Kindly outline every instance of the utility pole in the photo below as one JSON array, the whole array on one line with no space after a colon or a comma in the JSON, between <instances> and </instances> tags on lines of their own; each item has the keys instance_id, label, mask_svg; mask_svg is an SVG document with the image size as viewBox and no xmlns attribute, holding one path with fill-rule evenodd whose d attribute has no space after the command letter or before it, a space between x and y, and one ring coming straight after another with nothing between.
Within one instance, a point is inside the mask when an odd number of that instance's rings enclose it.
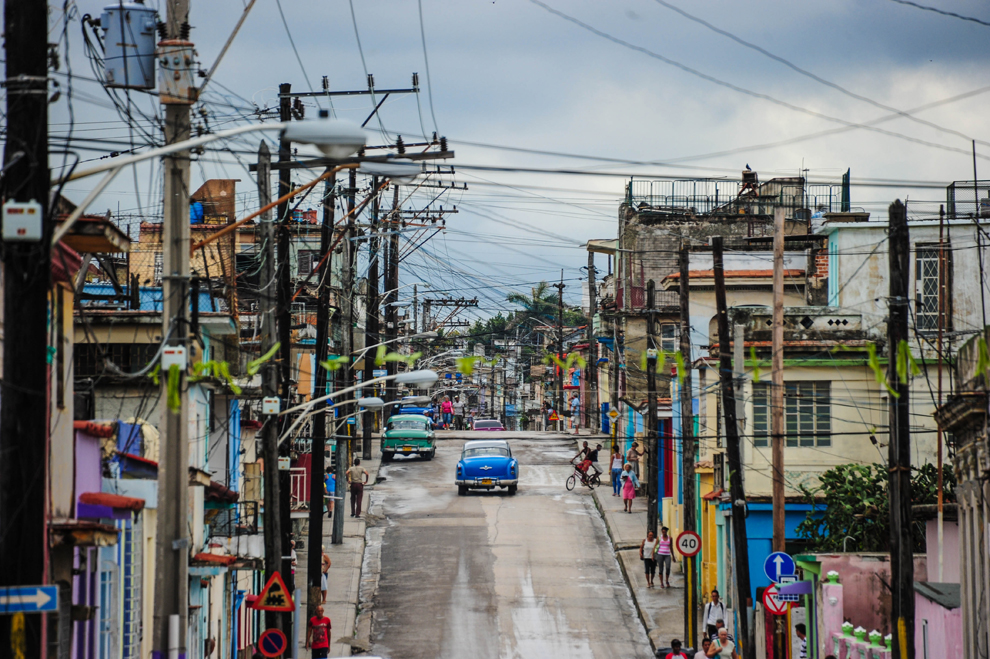
<instances>
[{"instance_id":1,"label":"utility pole","mask_svg":"<svg viewBox=\"0 0 990 659\"><path fill-rule=\"evenodd\" d=\"M0 410L0 512L0 563L5 567L0 578L1 586L38 585L48 583L46 568L48 563L47 504L49 427L47 370L48 302L52 224L49 214L47 2L7 0L4 7L7 106L3 196L5 202L37 202L41 239L36 242L5 242L3 289L4 319L2 403ZM15 647L23 648L23 656L42 657L46 643L47 614L0 615L0 656L12 656Z\"/></svg>"},{"instance_id":2,"label":"utility pole","mask_svg":"<svg viewBox=\"0 0 990 659\"><path fill-rule=\"evenodd\" d=\"M646 456L649 464L647 488L647 531L656 534L658 530L659 496L661 475L660 471L656 383L657 355L655 336L655 283L652 279L647 282L647 355L646 365L647 395L647 447Z\"/></svg>"},{"instance_id":3,"label":"utility pole","mask_svg":"<svg viewBox=\"0 0 990 659\"><path fill-rule=\"evenodd\" d=\"M381 243L379 220L380 205L379 186L379 177L373 176L372 183L373 198L369 246L369 267L367 279L366 311L365 316L365 348L381 342L379 322L379 259ZM372 456L372 433L375 414L374 410L366 410L363 414L362 432L363 436L362 459L370 460ZM373 379L374 360L375 350L366 350L363 360L363 380L367 382ZM371 392L363 392L363 395L371 395Z\"/></svg>"},{"instance_id":4,"label":"utility pole","mask_svg":"<svg viewBox=\"0 0 990 659\"><path fill-rule=\"evenodd\" d=\"M772 548L774 552L785 552L785 505L784 456L785 435L784 418L784 348L783 337L784 315L784 207L776 207L774 215L773 258L772 354L772 381L770 402L772 458ZM787 633L783 616L774 616L773 643L775 656L785 656Z\"/></svg>"},{"instance_id":5,"label":"utility pole","mask_svg":"<svg viewBox=\"0 0 990 659\"><path fill-rule=\"evenodd\" d=\"M397 232L399 228L398 216L399 206L399 185L393 185L393 197L392 210L385 224L387 236L385 255L385 283L384 288L386 292L382 300L384 318L385 322L384 339L390 346L394 346L398 335L398 309L397 305L399 281L398 273L399 237ZM390 381L385 384L385 403L397 400L397 386L394 381ZM397 362L392 361L386 363L386 374L390 376L397 373ZM394 407L387 407L382 409L382 420L383 428Z\"/></svg>"},{"instance_id":6,"label":"utility pole","mask_svg":"<svg viewBox=\"0 0 990 659\"><path fill-rule=\"evenodd\" d=\"M418 285L413 285L413 333L415 334L420 332L419 323L419 316L418 309L419 305L418 300Z\"/></svg>"},{"instance_id":7,"label":"utility pole","mask_svg":"<svg viewBox=\"0 0 990 659\"><path fill-rule=\"evenodd\" d=\"M262 450L264 465L264 523L265 573L270 576L281 569L281 546L280 487L278 464L278 447L279 425L277 416L268 416L262 428ZM259 283L259 312L261 323L261 335L260 354L265 354L277 343L276 332L276 297L274 287L276 275L275 246L275 224L270 210L261 215L258 226L261 240L262 258ZM260 207L266 207L271 201L271 158L267 143L263 141L259 148L257 180ZM263 397L271 398L278 396L279 367L276 361L272 360L261 366L261 385ZM265 628L280 628L278 612L265 612Z\"/></svg>"},{"instance_id":8,"label":"utility pole","mask_svg":"<svg viewBox=\"0 0 990 659\"><path fill-rule=\"evenodd\" d=\"M586 367L586 405L587 427L594 432L599 432L601 428L598 395L598 367L597 363L598 351L596 338L594 334L594 317L597 310L595 274L595 264L594 252L588 251L588 282L589 304L589 319L586 332L589 358Z\"/></svg>"},{"instance_id":9,"label":"utility pole","mask_svg":"<svg viewBox=\"0 0 990 659\"><path fill-rule=\"evenodd\" d=\"M341 355L346 356L346 362L337 373L342 380L338 384L345 388L351 386L354 382L353 359L353 336L354 314L353 304L354 242L350 239L355 235L354 218L356 183L356 171L352 168L349 172L347 195L347 222L344 228L344 235L341 241L342 253L342 277L340 301L341 312L342 340ZM334 432L335 446L335 477L336 481L335 496L335 514L332 519L332 544L342 544L343 540L345 483L350 451L351 434L349 426L345 421L342 432ZM351 412L351 405L344 405L341 409L340 418L346 418Z\"/></svg>"},{"instance_id":10,"label":"utility pole","mask_svg":"<svg viewBox=\"0 0 990 659\"><path fill-rule=\"evenodd\" d=\"M308 592L309 609L307 618L313 615L316 603L321 601L322 554L324 486L326 463L326 401L317 403L312 421L312 441L311 450L309 531L307 560ZM330 259L327 253L332 248L335 204L334 192L336 177L332 176L325 181L320 251L322 262L318 273L317 290L315 396L319 397L327 394L328 371L320 365L328 359L330 283ZM337 512L342 513L343 505Z\"/></svg>"},{"instance_id":11,"label":"utility pole","mask_svg":"<svg viewBox=\"0 0 990 659\"><path fill-rule=\"evenodd\" d=\"M892 656L901 659L909 659L915 657L915 607L911 496L911 477L909 383L899 378L897 365L901 344L908 344L908 291L910 260L909 232L905 206L897 199L889 208L889 284L888 359L887 381L896 393L888 396L890 437L889 450L889 493L892 611L893 649Z\"/></svg>"},{"instance_id":12,"label":"utility pole","mask_svg":"<svg viewBox=\"0 0 990 659\"><path fill-rule=\"evenodd\" d=\"M291 303L292 295L290 266L291 262L291 220L288 199L277 207L276 227L277 233L276 307L278 340L280 344L280 394L284 410L292 404L291 387L292 347L291 332ZM295 587L290 558L291 552L291 471L282 468L278 474L280 497L278 501L278 513L281 519L281 576L290 593L294 592ZM292 119L290 92L292 87L288 82L279 85L279 103L280 121L287 122ZM279 169L279 182L278 193L280 197L291 191L291 169ZM279 146L279 163L288 163L291 159L291 142L281 136ZM292 612L284 612L282 617L284 633L292 629ZM295 656L294 642L289 645L289 656ZM292 421L281 417L283 426Z\"/></svg>"},{"instance_id":13,"label":"utility pole","mask_svg":"<svg viewBox=\"0 0 990 659\"><path fill-rule=\"evenodd\" d=\"M739 633L737 637L741 642L743 659L755 659L755 649L749 623L752 606L746 524L746 503L742 477L740 443L736 415L736 397L732 370L729 327L723 261L723 241L721 236L716 236L712 238L713 266L718 328L720 365L719 372L722 395L726 437L726 455L729 465L732 536L734 548L734 570L737 590L736 605Z\"/></svg>"},{"instance_id":14,"label":"utility pole","mask_svg":"<svg viewBox=\"0 0 990 659\"><path fill-rule=\"evenodd\" d=\"M693 424L692 354L690 335L689 276L689 247L684 243L679 250L679 273L680 332L679 345L685 372L678 374L680 378L679 388L681 416L683 516L683 528L687 531L697 531L695 473L696 447ZM699 602L698 587L697 557L681 557L684 562L686 590L685 603L685 639L698 639L697 627Z\"/></svg>"},{"instance_id":15,"label":"utility pole","mask_svg":"<svg viewBox=\"0 0 990 659\"><path fill-rule=\"evenodd\" d=\"M189 476L189 401L184 368L180 369L179 394L179 410L173 411L162 405L158 502L155 599L153 649L165 656L173 649L169 645L170 630L178 629L178 655L184 655L187 650L189 533L188 528ZM189 305L187 296L190 276L189 151L181 151L164 158L163 259L163 301L162 324L163 337L171 336L169 345L186 347L188 361L192 361L193 344L187 340L189 327L185 321ZM190 139L190 106L192 99L180 101L170 96L164 110L164 140L167 145ZM166 32L169 39L161 42L172 47L186 46L188 54L192 56L192 44L185 39L189 32L189 0L167 0ZM167 400L167 377L162 377L161 401Z\"/></svg>"},{"instance_id":16,"label":"utility pole","mask_svg":"<svg viewBox=\"0 0 990 659\"><path fill-rule=\"evenodd\" d=\"M565 286L563 282L563 270L561 270L561 278L560 283L552 285L558 290L557 340L557 356L559 360L564 360L563 329L563 293ZM555 381L556 385L556 399L555 403L557 410L557 415L562 420L558 421L559 427L563 424L564 412L563 379L563 368L555 364L556 377Z\"/></svg>"}]
</instances>

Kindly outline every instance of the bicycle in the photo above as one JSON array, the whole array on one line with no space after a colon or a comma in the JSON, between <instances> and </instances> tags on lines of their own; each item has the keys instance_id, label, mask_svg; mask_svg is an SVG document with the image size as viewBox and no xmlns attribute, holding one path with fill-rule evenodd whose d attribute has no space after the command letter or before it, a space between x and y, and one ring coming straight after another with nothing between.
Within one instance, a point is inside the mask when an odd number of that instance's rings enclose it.
<instances>
[{"instance_id":1,"label":"bicycle","mask_svg":"<svg viewBox=\"0 0 990 659\"><path fill-rule=\"evenodd\" d=\"M575 488L578 481L590 489L594 488L601 485L600 473L594 471L590 476L585 473L580 471L575 464L575 470L566 480L565 485L567 490L571 491ZM570 464L574 464L573 459Z\"/></svg>"}]
</instances>

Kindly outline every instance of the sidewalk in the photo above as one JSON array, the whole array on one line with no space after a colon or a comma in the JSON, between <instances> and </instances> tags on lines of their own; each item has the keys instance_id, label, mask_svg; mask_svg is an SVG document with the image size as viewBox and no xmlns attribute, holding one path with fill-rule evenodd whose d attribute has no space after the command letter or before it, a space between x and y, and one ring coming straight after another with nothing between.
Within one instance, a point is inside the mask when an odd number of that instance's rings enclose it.
<instances>
[{"instance_id":1,"label":"sidewalk","mask_svg":"<svg viewBox=\"0 0 990 659\"><path fill-rule=\"evenodd\" d=\"M352 656L352 647L364 649L368 639L355 641L355 635L363 561L365 549L366 510L362 511L362 518L350 518L350 494L348 493L343 501L336 501L334 515L345 514L343 543L338 545L331 544L332 521L324 517L323 528L323 543L331 560L331 567L328 573L328 589L324 612L332 621L332 631L329 657ZM365 487L363 504L367 506L376 481L380 463L380 457L377 440L373 445L373 458L369 460L362 459L362 464L369 473L369 484ZM308 610L307 584L307 549L299 552L295 584L303 589L300 608L304 616ZM303 648L305 644L306 625L302 623L296 658L308 659L311 653ZM340 642L348 638L355 644Z\"/></svg>"},{"instance_id":2,"label":"sidewalk","mask_svg":"<svg viewBox=\"0 0 990 659\"><path fill-rule=\"evenodd\" d=\"M657 648L669 646L670 639L677 638L685 642L683 617L685 589L680 563L674 563L671 572L671 589L661 589L657 578L655 588L648 589L643 562L639 557L639 547L646 535L647 517L645 497L638 496L633 503L633 513L624 513L622 498L613 496L610 480L607 484L595 489L592 495L604 521L618 561L628 585L641 620L647 632L654 652ZM693 646L695 642L686 642L685 647Z\"/></svg>"}]
</instances>

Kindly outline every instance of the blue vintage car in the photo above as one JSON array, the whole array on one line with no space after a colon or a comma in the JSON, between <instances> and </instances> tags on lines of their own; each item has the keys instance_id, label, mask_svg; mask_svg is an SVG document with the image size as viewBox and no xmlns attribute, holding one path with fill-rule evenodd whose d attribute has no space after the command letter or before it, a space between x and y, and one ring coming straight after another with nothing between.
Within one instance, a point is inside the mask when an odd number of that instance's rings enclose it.
<instances>
[{"instance_id":1,"label":"blue vintage car","mask_svg":"<svg viewBox=\"0 0 990 659\"><path fill-rule=\"evenodd\" d=\"M518 486L519 468L517 460L513 458L508 443L504 440L478 440L466 442L463 448L461 458L457 464L456 478L455 483L458 487L458 495L467 494L468 489L487 489L502 488L507 489L509 494L515 494Z\"/></svg>"}]
</instances>

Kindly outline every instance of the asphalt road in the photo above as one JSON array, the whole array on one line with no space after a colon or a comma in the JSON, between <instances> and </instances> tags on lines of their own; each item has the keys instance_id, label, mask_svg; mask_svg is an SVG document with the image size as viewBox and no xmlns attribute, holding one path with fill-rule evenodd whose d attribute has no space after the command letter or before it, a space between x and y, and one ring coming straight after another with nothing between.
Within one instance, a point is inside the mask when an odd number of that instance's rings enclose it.
<instances>
[{"instance_id":1,"label":"asphalt road","mask_svg":"<svg viewBox=\"0 0 990 659\"><path fill-rule=\"evenodd\" d=\"M571 470L568 461L574 452L573 438L535 433L511 433L509 442L520 465L521 479L518 493L511 497L503 490L458 496L453 477L464 439L442 439L434 461L399 458L379 471L387 479L374 488L372 502L381 542L370 542L368 551L381 554L365 564L381 564L372 602L372 654L395 658L566 658L651 657L650 646L614 556L604 525L587 491L567 492L563 484Z\"/></svg>"}]
</instances>

